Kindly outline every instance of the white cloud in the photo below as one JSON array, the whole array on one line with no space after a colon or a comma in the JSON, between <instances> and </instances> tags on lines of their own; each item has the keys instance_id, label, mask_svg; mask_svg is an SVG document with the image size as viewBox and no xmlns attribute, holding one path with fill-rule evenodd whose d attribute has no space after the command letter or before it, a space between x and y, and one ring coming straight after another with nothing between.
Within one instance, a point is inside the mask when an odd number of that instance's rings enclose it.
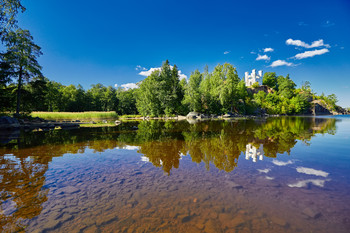
<instances>
[{"instance_id":1,"label":"white cloud","mask_svg":"<svg viewBox=\"0 0 350 233\"><path fill-rule=\"evenodd\" d=\"M225 51L224 53L225 55L230 53L230 51Z\"/></svg>"},{"instance_id":2,"label":"white cloud","mask_svg":"<svg viewBox=\"0 0 350 233\"><path fill-rule=\"evenodd\" d=\"M311 183L316 186L320 187L324 187L325 182L330 180L311 179L306 180L298 181L297 183L293 184L288 184L289 187L295 187L300 188L305 187L310 183Z\"/></svg>"},{"instance_id":3,"label":"white cloud","mask_svg":"<svg viewBox=\"0 0 350 233\"><path fill-rule=\"evenodd\" d=\"M179 70L178 75L179 75L179 79L182 80L183 79L187 79L187 76L184 74L182 74L181 70Z\"/></svg>"},{"instance_id":4,"label":"white cloud","mask_svg":"<svg viewBox=\"0 0 350 233\"><path fill-rule=\"evenodd\" d=\"M130 150L137 150L141 147L137 146L131 146L127 145L123 147L119 147L119 149Z\"/></svg>"},{"instance_id":5,"label":"white cloud","mask_svg":"<svg viewBox=\"0 0 350 233\"><path fill-rule=\"evenodd\" d=\"M157 70L161 70L161 68L159 67L157 68L151 68L148 70L142 71L138 74L142 76L147 76L152 75L150 74Z\"/></svg>"},{"instance_id":6,"label":"white cloud","mask_svg":"<svg viewBox=\"0 0 350 233\"><path fill-rule=\"evenodd\" d=\"M276 178L272 177L266 176L264 177L268 180L272 180Z\"/></svg>"},{"instance_id":7,"label":"white cloud","mask_svg":"<svg viewBox=\"0 0 350 233\"><path fill-rule=\"evenodd\" d=\"M273 62L272 63L270 66L271 67L286 66L294 66L295 64L287 62L283 60L277 60Z\"/></svg>"},{"instance_id":8,"label":"white cloud","mask_svg":"<svg viewBox=\"0 0 350 233\"><path fill-rule=\"evenodd\" d=\"M308 51L301 53L297 54L292 58L298 59L302 59L315 56L317 55L321 55L329 52L329 50L325 48L323 49L316 50L318 49L312 51Z\"/></svg>"},{"instance_id":9,"label":"white cloud","mask_svg":"<svg viewBox=\"0 0 350 233\"><path fill-rule=\"evenodd\" d=\"M126 90L138 88L140 87L135 83L128 83L126 84L119 85Z\"/></svg>"},{"instance_id":10,"label":"white cloud","mask_svg":"<svg viewBox=\"0 0 350 233\"><path fill-rule=\"evenodd\" d=\"M251 50L250 54L256 54L256 52L252 51Z\"/></svg>"},{"instance_id":11,"label":"white cloud","mask_svg":"<svg viewBox=\"0 0 350 233\"><path fill-rule=\"evenodd\" d=\"M303 22L299 22L298 25L301 26L306 26L309 25Z\"/></svg>"},{"instance_id":12,"label":"white cloud","mask_svg":"<svg viewBox=\"0 0 350 233\"><path fill-rule=\"evenodd\" d=\"M314 175L319 176L326 177L330 174L321 170L317 170L312 168L301 167L297 167L296 169L298 173L302 173L310 175Z\"/></svg>"},{"instance_id":13,"label":"white cloud","mask_svg":"<svg viewBox=\"0 0 350 233\"><path fill-rule=\"evenodd\" d=\"M159 70L160 72L161 68L162 67L157 67L155 68L151 68L148 70L142 71L138 74L142 76L146 76L146 77L150 75L151 75L151 73L157 70ZM179 79L181 80L185 78L186 80L187 78L188 77L184 74L183 74L181 70L178 70ZM170 66L171 69L173 69L173 66Z\"/></svg>"},{"instance_id":14,"label":"white cloud","mask_svg":"<svg viewBox=\"0 0 350 233\"><path fill-rule=\"evenodd\" d=\"M289 164L293 164L294 163L290 160L287 161L287 162L276 160L275 159L271 162L274 164L278 166L285 166Z\"/></svg>"},{"instance_id":15,"label":"white cloud","mask_svg":"<svg viewBox=\"0 0 350 233\"><path fill-rule=\"evenodd\" d=\"M267 52L273 52L275 50L272 48L264 48L264 52L266 53Z\"/></svg>"},{"instance_id":16,"label":"white cloud","mask_svg":"<svg viewBox=\"0 0 350 233\"><path fill-rule=\"evenodd\" d=\"M118 86L118 84L115 84L114 87L117 88Z\"/></svg>"},{"instance_id":17,"label":"white cloud","mask_svg":"<svg viewBox=\"0 0 350 233\"><path fill-rule=\"evenodd\" d=\"M149 162L149 158L144 156L141 156L141 161L145 162Z\"/></svg>"},{"instance_id":18,"label":"white cloud","mask_svg":"<svg viewBox=\"0 0 350 233\"><path fill-rule=\"evenodd\" d=\"M256 169L261 173L266 173L270 172L270 169Z\"/></svg>"},{"instance_id":19,"label":"white cloud","mask_svg":"<svg viewBox=\"0 0 350 233\"><path fill-rule=\"evenodd\" d=\"M262 55L258 54L258 58L257 56L256 60L264 60L269 61L270 59L270 57L266 55Z\"/></svg>"},{"instance_id":20,"label":"white cloud","mask_svg":"<svg viewBox=\"0 0 350 233\"><path fill-rule=\"evenodd\" d=\"M139 65L137 65L135 69L135 70L139 71L140 70L146 70L146 68Z\"/></svg>"},{"instance_id":21,"label":"white cloud","mask_svg":"<svg viewBox=\"0 0 350 233\"><path fill-rule=\"evenodd\" d=\"M304 42L300 40L294 40L290 38L291 39L286 40L286 44L288 45L292 45L307 48L313 48L325 46L324 47L330 48L330 45L328 44L324 44L323 38L316 41L313 41L311 45Z\"/></svg>"}]
</instances>

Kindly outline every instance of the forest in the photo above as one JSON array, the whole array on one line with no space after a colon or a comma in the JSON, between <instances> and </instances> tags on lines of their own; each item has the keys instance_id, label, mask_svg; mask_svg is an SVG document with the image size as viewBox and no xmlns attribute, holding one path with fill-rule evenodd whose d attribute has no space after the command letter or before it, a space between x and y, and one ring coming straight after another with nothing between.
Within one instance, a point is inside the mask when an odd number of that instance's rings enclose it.
<instances>
[{"instance_id":1,"label":"forest","mask_svg":"<svg viewBox=\"0 0 350 233\"><path fill-rule=\"evenodd\" d=\"M156 70L146 78L138 83L138 88L134 89L115 88L111 86L107 87L100 83L92 85L90 89L86 90L80 85L63 85L44 76L42 68L38 62L38 57L42 55L41 47L34 43L34 39L29 31L19 28L16 17L19 12L26 11L20 0L4 0L1 6L0 19L1 32L0 69L0 112L21 114L36 111L67 112L98 111L115 111L121 115L166 116L185 115L192 111L210 115L215 114L237 113L242 115L281 114L305 114L309 113L310 101L319 100L331 111L337 111L337 97L333 94L327 96L323 94L319 95L312 91L309 81L305 82L299 88L289 76L279 76L274 72L266 72L263 77L262 87L257 83L250 87L246 87L244 81L238 76L237 69L230 63L218 64L210 73L207 65L202 72L196 70L192 72L188 80L179 78L177 65L171 66L168 60L163 63L160 70Z\"/></svg>"}]
</instances>

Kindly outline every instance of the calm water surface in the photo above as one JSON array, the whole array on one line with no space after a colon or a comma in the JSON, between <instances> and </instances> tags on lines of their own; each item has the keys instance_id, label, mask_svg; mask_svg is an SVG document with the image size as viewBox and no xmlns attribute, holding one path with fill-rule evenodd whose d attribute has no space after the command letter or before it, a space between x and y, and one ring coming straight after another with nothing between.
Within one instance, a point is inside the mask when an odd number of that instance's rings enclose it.
<instances>
[{"instance_id":1,"label":"calm water surface","mask_svg":"<svg viewBox=\"0 0 350 233\"><path fill-rule=\"evenodd\" d=\"M45 132L13 133L9 136L0 133L0 232L334 232L350 232L350 117L343 116L332 118L285 117L262 120L210 121L191 124L186 121L178 122L149 121L124 123L117 127L101 128L85 128L67 131L60 130Z\"/></svg>"}]
</instances>

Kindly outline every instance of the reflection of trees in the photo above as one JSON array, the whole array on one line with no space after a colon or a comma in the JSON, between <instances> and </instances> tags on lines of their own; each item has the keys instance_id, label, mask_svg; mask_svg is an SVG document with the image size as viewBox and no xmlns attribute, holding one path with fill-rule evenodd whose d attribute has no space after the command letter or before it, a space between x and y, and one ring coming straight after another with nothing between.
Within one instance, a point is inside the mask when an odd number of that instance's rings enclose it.
<instances>
[{"instance_id":1,"label":"reflection of trees","mask_svg":"<svg viewBox=\"0 0 350 233\"><path fill-rule=\"evenodd\" d=\"M172 168L179 168L179 161L181 157L181 150L184 146L184 142L179 140L168 140L166 141L151 141L143 143L139 151L141 153L148 157L150 162L152 162L154 166L158 167L162 167L165 172L169 173Z\"/></svg>"},{"instance_id":2,"label":"reflection of trees","mask_svg":"<svg viewBox=\"0 0 350 233\"><path fill-rule=\"evenodd\" d=\"M61 156L66 153L84 153L86 148L92 149L96 152L102 152L107 149L112 149L118 147L122 148L127 145L140 146L140 153L144 154L156 166L162 166L164 170L169 173L172 167L178 167L180 155L190 154L192 161L197 163L204 162L208 169L211 162L218 168L230 172L237 166L237 161L240 154L246 151L246 145L250 144L257 148L263 146L264 156L275 157L279 154L290 152L299 139L308 145L312 137L317 133L327 133L334 134L336 129L335 124L335 119L331 119L296 117L281 117L262 120L218 121L209 121L190 124L186 121L147 121L124 123L116 127L94 128L83 128L69 131L59 130L44 132L29 133L17 140L17 143L8 144L6 148L0 148L0 152L17 155L24 153L28 156L36 156L39 149L41 153L39 158L43 164L51 161L52 157Z\"/></svg>"},{"instance_id":3,"label":"reflection of trees","mask_svg":"<svg viewBox=\"0 0 350 233\"><path fill-rule=\"evenodd\" d=\"M219 169L228 172L232 171L237 165L238 158L241 153L246 151L246 145L250 144L258 149L262 144L264 156L273 157L286 152L289 153L299 139L309 145L312 137L317 133L335 133L335 119L304 118L302 117L282 117L280 118L269 118L265 121L257 121L249 120L245 121L227 122L223 121L201 122L191 125L184 122L166 127L162 126L163 122L152 123L148 122L138 129L136 144L140 145L139 152L144 154L156 166L162 166L165 172L169 173L172 167L177 168L179 163L180 154L190 154L193 162L199 163L204 162L209 170L209 163L213 164ZM180 130L184 143L179 143L179 134ZM152 129L153 124L157 127Z\"/></svg>"},{"instance_id":4,"label":"reflection of trees","mask_svg":"<svg viewBox=\"0 0 350 233\"><path fill-rule=\"evenodd\" d=\"M2 232L15 232L23 230L25 227L24 220L32 218L40 214L42 208L41 204L47 200L47 196L48 190L43 188L45 181L44 175L48 168L48 163L41 163L35 159L29 158L16 158L12 156L4 156L0 156L0 197L1 201L0 208L0 228Z\"/></svg>"}]
</instances>

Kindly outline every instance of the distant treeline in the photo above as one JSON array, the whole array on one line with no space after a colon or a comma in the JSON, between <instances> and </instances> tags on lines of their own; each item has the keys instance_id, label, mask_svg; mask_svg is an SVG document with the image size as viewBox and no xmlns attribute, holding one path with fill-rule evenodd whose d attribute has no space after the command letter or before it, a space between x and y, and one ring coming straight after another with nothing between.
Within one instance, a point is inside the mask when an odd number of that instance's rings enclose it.
<instances>
[{"instance_id":1,"label":"distant treeline","mask_svg":"<svg viewBox=\"0 0 350 233\"><path fill-rule=\"evenodd\" d=\"M236 70L231 64L217 65L211 73L206 66L203 74L196 69L188 79L179 80L178 71L175 64L172 68L167 60L162 64L162 69L154 72L138 84L140 88L127 90L122 88L117 89L111 86L106 87L101 84L92 85L90 89L86 90L80 85L72 85L66 86L41 76L33 78L22 86L21 91L22 100L20 108L23 112L40 111L69 112L92 111L116 111L119 115L132 114L140 114L146 116L175 115L184 115L191 111L207 114L223 114L230 112L245 114L259 114L263 113L274 114L299 114L308 112L311 100L320 99L331 109L335 110L337 100L335 94L328 96L323 95L319 96L312 92L309 82L305 82L301 88L296 88L296 84L288 77L278 76L273 72L266 72L263 77L263 88L256 83L252 87L246 88L244 80L239 78ZM17 83L9 81L0 83L0 112L13 112L16 108Z\"/></svg>"}]
</instances>

